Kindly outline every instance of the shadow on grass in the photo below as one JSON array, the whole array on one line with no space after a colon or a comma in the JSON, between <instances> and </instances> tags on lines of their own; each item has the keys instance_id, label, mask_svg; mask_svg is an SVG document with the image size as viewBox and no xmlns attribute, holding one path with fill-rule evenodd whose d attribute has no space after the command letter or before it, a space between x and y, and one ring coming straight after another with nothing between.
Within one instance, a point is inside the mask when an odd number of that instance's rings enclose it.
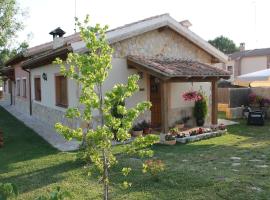
<instances>
[{"instance_id":1,"label":"shadow on grass","mask_svg":"<svg viewBox=\"0 0 270 200\"><path fill-rule=\"evenodd\" d=\"M31 129L26 126L22 122L18 120L1 107L0 108L0 128L3 132L4 138L4 147L0 149L0 172L8 169L9 164L13 164L17 162L34 159L53 154L60 152L54 148L44 140L36 133Z\"/></svg>"},{"instance_id":2,"label":"shadow on grass","mask_svg":"<svg viewBox=\"0 0 270 200\"><path fill-rule=\"evenodd\" d=\"M82 164L80 162L72 161L68 161L58 164L52 165L49 167L47 167L31 171L25 173L21 173L18 175L10 176L6 178L2 178L0 182L9 182L14 183L18 186L19 186L20 193L28 192L54 183L60 183L66 177L63 174L66 172L68 172L78 168L82 168Z\"/></svg>"},{"instance_id":3,"label":"shadow on grass","mask_svg":"<svg viewBox=\"0 0 270 200\"><path fill-rule=\"evenodd\" d=\"M120 165L113 169L114 173L121 171L122 167L130 166L135 169L130 176L126 178L121 175L112 177L111 183L117 188L112 195L115 199L137 199L132 197L139 193L144 194L143 199L235 199L265 199L269 197L270 193L268 184L270 183L267 177L270 176L269 170L265 169L256 168L256 163L248 161L255 158L263 160L263 164L270 165L269 160L261 155L269 156L270 145L264 146L259 146L252 149L239 147L234 145L228 146L224 145L204 144L199 142L182 145L168 146L160 145L156 145L152 148L155 150L155 157L164 161L166 165L166 171L161 173L159 182L155 182L149 175L143 174L139 169L142 163L139 159L122 158ZM240 157L241 166L237 168L233 168L231 157ZM122 190L120 184L127 179L127 182L132 182L132 186L128 191ZM262 192L256 194L251 188L255 186L262 188ZM224 140L224 144L227 140L219 136L219 138L212 138L215 140ZM250 142L248 139L246 142Z\"/></svg>"}]
</instances>

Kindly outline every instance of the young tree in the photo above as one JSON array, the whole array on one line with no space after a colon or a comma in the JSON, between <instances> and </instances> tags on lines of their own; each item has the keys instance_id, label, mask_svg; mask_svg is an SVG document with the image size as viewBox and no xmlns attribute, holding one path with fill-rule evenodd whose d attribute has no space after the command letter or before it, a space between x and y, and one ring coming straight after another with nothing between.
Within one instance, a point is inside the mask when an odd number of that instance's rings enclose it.
<instances>
[{"instance_id":1,"label":"young tree","mask_svg":"<svg viewBox=\"0 0 270 200\"><path fill-rule=\"evenodd\" d=\"M82 106L68 109L65 116L69 119L78 119L87 123L87 129L70 127L60 123L55 125L57 131L63 135L67 139L77 138L80 142L86 134L86 155L96 168L100 172L104 190L104 199L107 200L109 193L109 171L111 167L117 163L117 159L112 150L112 143L116 134L117 140L124 141L131 137L129 132L133 125L134 120L143 112L151 107L150 102L143 102L139 103L133 108L127 109L123 103L128 98L132 96L139 89L137 83L139 77L135 75L129 77L126 85L120 84L115 85L111 91L105 93L103 89L103 84L106 79L111 68L112 49L109 45L106 39L106 34L107 26L102 27L98 24L93 27L88 25L89 17L87 16L83 25L77 21L80 32L80 36L85 43L89 53L84 54L70 53L66 61L57 59L55 63L61 66L61 73L67 77L75 80L81 86L81 92L79 101ZM141 156L149 156L153 155L153 150L145 148L158 141L158 137L153 135L149 135L145 137L138 137L131 143L125 146L125 152L132 154L137 154ZM122 169L123 176L127 176L131 170L128 166ZM117 112L122 116L120 117L111 114L114 109L117 105ZM97 110L99 114L97 120L92 113ZM96 120L97 126L93 127L92 122ZM124 186L130 186L130 183L124 182Z\"/></svg>"},{"instance_id":2,"label":"young tree","mask_svg":"<svg viewBox=\"0 0 270 200\"><path fill-rule=\"evenodd\" d=\"M24 28L23 24L22 17L24 17L26 13L21 10L18 5L16 1L17 0L1 0L0 3L0 67L10 58L20 52L27 48L28 46L25 42L15 45L17 44L13 41L17 37L17 33Z\"/></svg>"},{"instance_id":3,"label":"young tree","mask_svg":"<svg viewBox=\"0 0 270 200\"><path fill-rule=\"evenodd\" d=\"M213 40L209 40L208 42L215 47L221 51L226 54L230 54L235 52L238 51L239 51L239 47L237 47L233 41L228 38L221 35L222 36L217 37Z\"/></svg>"}]
</instances>

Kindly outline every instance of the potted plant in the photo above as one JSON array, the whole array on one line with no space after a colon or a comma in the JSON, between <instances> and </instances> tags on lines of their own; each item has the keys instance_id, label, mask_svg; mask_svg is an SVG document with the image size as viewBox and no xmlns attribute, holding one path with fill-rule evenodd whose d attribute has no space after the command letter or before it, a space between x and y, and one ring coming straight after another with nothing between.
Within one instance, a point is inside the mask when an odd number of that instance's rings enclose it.
<instances>
[{"instance_id":1,"label":"potted plant","mask_svg":"<svg viewBox=\"0 0 270 200\"><path fill-rule=\"evenodd\" d=\"M150 123L145 120L141 122L141 126L143 130L143 134L148 135L146 134L150 134L152 130L150 124Z\"/></svg>"},{"instance_id":2,"label":"potted plant","mask_svg":"<svg viewBox=\"0 0 270 200\"><path fill-rule=\"evenodd\" d=\"M199 93L198 96L200 95L200 98L197 98L196 102L195 100L194 112L193 110L194 114L194 118L195 116L197 126L203 126L205 122L205 118L207 114L207 104L205 96L203 94Z\"/></svg>"},{"instance_id":3,"label":"potted plant","mask_svg":"<svg viewBox=\"0 0 270 200\"><path fill-rule=\"evenodd\" d=\"M171 128L169 131L170 135L173 135L174 136L178 134L178 128L174 127L176 128Z\"/></svg>"},{"instance_id":4,"label":"potted plant","mask_svg":"<svg viewBox=\"0 0 270 200\"><path fill-rule=\"evenodd\" d=\"M219 130L225 130L226 128L227 127L223 124L220 124L218 127Z\"/></svg>"},{"instance_id":5,"label":"potted plant","mask_svg":"<svg viewBox=\"0 0 270 200\"><path fill-rule=\"evenodd\" d=\"M135 125L134 125L132 129L132 135L136 137L141 136L142 136L143 132L143 129L140 123L139 123Z\"/></svg>"},{"instance_id":6,"label":"potted plant","mask_svg":"<svg viewBox=\"0 0 270 200\"><path fill-rule=\"evenodd\" d=\"M164 144L171 145L175 145L176 143L175 137L173 135L169 134L167 134L166 136L165 134L165 139Z\"/></svg>"}]
</instances>

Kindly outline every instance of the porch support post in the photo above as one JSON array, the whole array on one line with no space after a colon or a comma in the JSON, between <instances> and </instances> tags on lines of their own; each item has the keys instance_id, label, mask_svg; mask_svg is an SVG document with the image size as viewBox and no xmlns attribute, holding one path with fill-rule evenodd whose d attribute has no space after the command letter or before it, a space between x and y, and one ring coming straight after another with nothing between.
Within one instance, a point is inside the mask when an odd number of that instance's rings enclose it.
<instances>
[{"instance_id":1,"label":"porch support post","mask_svg":"<svg viewBox=\"0 0 270 200\"><path fill-rule=\"evenodd\" d=\"M215 125L218 123L218 93L217 84L217 80L213 80L211 83L212 89L212 114L211 121L212 119L212 124Z\"/></svg>"},{"instance_id":2,"label":"porch support post","mask_svg":"<svg viewBox=\"0 0 270 200\"><path fill-rule=\"evenodd\" d=\"M169 99L169 82L165 81L162 81L161 86L161 113L162 125L162 129L163 133L167 133L169 131L168 116Z\"/></svg>"}]
</instances>

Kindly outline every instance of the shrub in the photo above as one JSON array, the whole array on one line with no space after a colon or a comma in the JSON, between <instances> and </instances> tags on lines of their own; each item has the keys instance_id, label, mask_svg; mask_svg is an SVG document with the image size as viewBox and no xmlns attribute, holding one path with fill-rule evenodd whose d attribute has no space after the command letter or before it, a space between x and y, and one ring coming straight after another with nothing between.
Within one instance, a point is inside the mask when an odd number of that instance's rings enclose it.
<instances>
[{"instance_id":1,"label":"shrub","mask_svg":"<svg viewBox=\"0 0 270 200\"><path fill-rule=\"evenodd\" d=\"M165 165L163 161L162 160L158 160L150 159L151 160L146 160L143 165L143 173L147 173L147 172L152 175L155 180L158 181L159 179L158 175L159 173L164 171L165 169Z\"/></svg>"},{"instance_id":2,"label":"shrub","mask_svg":"<svg viewBox=\"0 0 270 200\"><path fill-rule=\"evenodd\" d=\"M14 184L10 183L0 183L0 200L6 200L11 197L15 197L18 196L18 192L17 188Z\"/></svg>"},{"instance_id":3,"label":"shrub","mask_svg":"<svg viewBox=\"0 0 270 200\"><path fill-rule=\"evenodd\" d=\"M200 94L202 98L199 100L195 101L194 112L194 117L197 119L205 119L206 116L208 111L207 106L206 98L205 98L203 94Z\"/></svg>"}]
</instances>

